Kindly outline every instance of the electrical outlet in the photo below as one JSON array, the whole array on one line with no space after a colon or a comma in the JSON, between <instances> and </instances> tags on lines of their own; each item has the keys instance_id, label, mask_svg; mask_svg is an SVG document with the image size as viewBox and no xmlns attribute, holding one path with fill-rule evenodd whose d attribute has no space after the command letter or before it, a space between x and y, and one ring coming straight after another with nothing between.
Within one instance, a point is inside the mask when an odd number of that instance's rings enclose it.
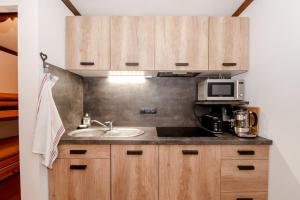
<instances>
[{"instance_id":1,"label":"electrical outlet","mask_svg":"<svg viewBox=\"0 0 300 200\"><path fill-rule=\"evenodd\" d=\"M157 112L157 108L145 107L144 107L140 109L140 114L156 114Z\"/></svg>"}]
</instances>

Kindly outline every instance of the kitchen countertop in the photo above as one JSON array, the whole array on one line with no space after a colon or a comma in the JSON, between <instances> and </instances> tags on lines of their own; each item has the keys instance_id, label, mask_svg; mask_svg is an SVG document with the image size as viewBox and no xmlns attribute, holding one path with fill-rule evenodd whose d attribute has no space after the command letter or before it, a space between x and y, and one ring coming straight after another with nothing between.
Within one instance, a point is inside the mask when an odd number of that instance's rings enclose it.
<instances>
[{"instance_id":1,"label":"kitchen countertop","mask_svg":"<svg viewBox=\"0 0 300 200\"><path fill-rule=\"evenodd\" d=\"M191 144L208 145L271 145L273 141L262 137L250 138L240 138L234 135L229 133L225 133L221 134L216 137L158 137L156 131L156 127L133 127L143 130L145 133L139 136L133 137L124 138L92 137L76 137L68 136L68 131L63 135L61 139L59 144L178 144L187 145Z\"/></svg>"}]
</instances>

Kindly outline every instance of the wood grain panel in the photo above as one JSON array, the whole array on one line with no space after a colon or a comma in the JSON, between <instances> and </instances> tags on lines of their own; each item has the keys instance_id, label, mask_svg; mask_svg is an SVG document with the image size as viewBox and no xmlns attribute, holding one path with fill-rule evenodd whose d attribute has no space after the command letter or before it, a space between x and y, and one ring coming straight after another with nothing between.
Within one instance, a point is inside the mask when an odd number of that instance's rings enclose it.
<instances>
[{"instance_id":1,"label":"wood grain panel","mask_svg":"<svg viewBox=\"0 0 300 200\"><path fill-rule=\"evenodd\" d=\"M18 162L19 162L19 154L14 154L16 155L13 155L4 159L1 159L0 162L0 169L5 167L13 163Z\"/></svg>"},{"instance_id":2,"label":"wood grain panel","mask_svg":"<svg viewBox=\"0 0 300 200\"><path fill-rule=\"evenodd\" d=\"M49 176L49 196L50 200L74 199L79 200L94 200L98 199L105 200L110 200L110 159L57 159L54 164L52 170L48 170ZM86 165L86 170L70 170L70 165Z\"/></svg>"},{"instance_id":3,"label":"wood grain panel","mask_svg":"<svg viewBox=\"0 0 300 200\"><path fill-rule=\"evenodd\" d=\"M107 16L82 16L78 17L66 17L66 58L67 68L71 70L110 70L110 18ZM91 62L95 65L87 65L79 64L82 62Z\"/></svg>"},{"instance_id":4,"label":"wood grain panel","mask_svg":"<svg viewBox=\"0 0 300 200\"><path fill-rule=\"evenodd\" d=\"M2 110L4 111L0 111L0 121L13 120L18 119L18 110Z\"/></svg>"},{"instance_id":5,"label":"wood grain panel","mask_svg":"<svg viewBox=\"0 0 300 200\"><path fill-rule=\"evenodd\" d=\"M0 101L0 107L17 107L18 105L18 101Z\"/></svg>"},{"instance_id":6,"label":"wood grain panel","mask_svg":"<svg viewBox=\"0 0 300 200\"><path fill-rule=\"evenodd\" d=\"M156 30L155 39L155 46L156 50L155 55L155 70L181 70L185 71L190 70L208 70L208 17L186 16L157 16L156 19L155 32ZM176 66L176 63L183 64L180 66Z\"/></svg>"},{"instance_id":7,"label":"wood grain panel","mask_svg":"<svg viewBox=\"0 0 300 200\"><path fill-rule=\"evenodd\" d=\"M16 93L0 93L0 98L1 102L3 100L18 100L18 94Z\"/></svg>"},{"instance_id":8,"label":"wood grain panel","mask_svg":"<svg viewBox=\"0 0 300 200\"><path fill-rule=\"evenodd\" d=\"M222 193L221 196L221 200L239 200L237 199L241 198L256 200L268 200L268 194L265 192L249 192L247 193Z\"/></svg>"},{"instance_id":9,"label":"wood grain panel","mask_svg":"<svg viewBox=\"0 0 300 200\"><path fill-rule=\"evenodd\" d=\"M105 159L105 158L109 159L110 157L110 145L85 145L87 144L81 145L71 145L67 144L69 145L59 145L58 149L59 151L58 158L101 158ZM69 151L73 151L76 150L83 150L87 152L80 154L74 154Z\"/></svg>"},{"instance_id":10,"label":"wood grain panel","mask_svg":"<svg viewBox=\"0 0 300 200\"><path fill-rule=\"evenodd\" d=\"M160 145L159 148L159 199L168 200L220 200L220 147L218 146L181 145ZM194 150L198 151L198 155L183 155L182 150Z\"/></svg>"},{"instance_id":11,"label":"wood grain panel","mask_svg":"<svg viewBox=\"0 0 300 200\"><path fill-rule=\"evenodd\" d=\"M268 160L222 160L221 175L221 192L253 192L255 191L259 192L267 192L268 186ZM254 166L255 170L239 170L238 166Z\"/></svg>"},{"instance_id":12,"label":"wood grain panel","mask_svg":"<svg viewBox=\"0 0 300 200\"><path fill-rule=\"evenodd\" d=\"M112 167L111 165L112 185L112 200L157 200L158 198L158 145L111 145L111 159ZM142 155L127 155L127 150L137 150L142 151Z\"/></svg>"},{"instance_id":13,"label":"wood grain panel","mask_svg":"<svg viewBox=\"0 0 300 200\"><path fill-rule=\"evenodd\" d=\"M20 173L18 173L13 176L11 176L8 178L0 182L0 192L1 196L0 199L3 200L21 200L20 187Z\"/></svg>"},{"instance_id":14,"label":"wood grain panel","mask_svg":"<svg viewBox=\"0 0 300 200\"><path fill-rule=\"evenodd\" d=\"M234 12L232 16L236 17L240 15L245 9L246 11L246 8L254 1L252 0L244 0L244 1L238 9Z\"/></svg>"},{"instance_id":15,"label":"wood grain panel","mask_svg":"<svg viewBox=\"0 0 300 200\"><path fill-rule=\"evenodd\" d=\"M222 147L221 145L222 159L268 159L269 153L269 146L267 145L223 145ZM254 152L254 155L241 155L241 154L246 151L250 151ZM240 154L239 152L240 150Z\"/></svg>"},{"instance_id":16,"label":"wood grain panel","mask_svg":"<svg viewBox=\"0 0 300 200\"><path fill-rule=\"evenodd\" d=\"M12 163L9 165L5 166L5 167L0 169L0 181L1 181L15 174L19 173L20 169L19 168L19 161Z\"/></svg>"},{"instance_id":17,"label":"wood grain panel","mask_svg":"<svg viewBox=\"0 0 300 200\"><path fill-rule=\"evenodd\" d=\"M238 70L248 70L248 52L249 44L248 46L249 34L249 19L244 17L210 17L209 22L209 70L227 70L231 71ZM230 63L235 63L237 66L230 66ZM229 64L229 66L224 66L223 63Z\"/></svg>"},{"instance_id":18,"label":"wood grain panel","mask_svg":"<svg viewBox=\"0 0 300 200\"><path fill-rule=\"evenodd\" d=\"M146 16L112 16L111 19L111 68L114 70L154 70L154 17ZM137 63L134 65L129 63Z\"/></svg>"}]
</instances>

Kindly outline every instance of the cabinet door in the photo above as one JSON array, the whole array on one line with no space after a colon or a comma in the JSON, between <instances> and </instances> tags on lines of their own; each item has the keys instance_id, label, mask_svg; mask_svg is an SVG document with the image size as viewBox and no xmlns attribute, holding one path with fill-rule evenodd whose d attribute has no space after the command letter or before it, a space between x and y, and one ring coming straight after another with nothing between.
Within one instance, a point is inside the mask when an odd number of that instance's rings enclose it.
<instances>
[{"instance_id":1,"label":"cabinet door","mask_svg":"<svg viewBox=\"0 0 300 200\"><path fill-rule=\"evenodd\" d=\"M111 18L111 68L114 70L154 70L154 17L144 16L140 17L132 16L115 16Z\"/></svg>"},{"instance_id":2,"label":"cabinet door","mask_svg":"<svg viewBox=\"0 0 300 200\"><path fill-rule=\"evenodd\" d=\"M268 192L268 160L223 160L221 168L221 185L222 183L221 192L247 192L251 191Z\"/></svg>"},{"instance_id":3,"label":"cabinet door","mask_svg":"<svg viewBox=\"0 0 300 200\"><path fill-rule=\"evenodd\" d=\"M248 42L249 26L249 22L248 18L242 17L210 17L209 28L209 70L248 70Z\"/></svg>"},{"instance_id":4,"label":"cabinet door","mask_svg":"<svg viewBox=\"0 0 300 200\"><path fill-rule=\"evenodd\" d=\"M112 200L157 200L158 198L158 146L154 145L111 145L111 157L112 189Z\"/></svg>"},{"instance_id":5,"label":"cabinet door","mask_svg":"<svg viewBox=\"0 0 300 200\"><path fill-rule=\"evenodd\" d=\"M245 193L222 193L221 198L221 200L268 200L268 196L267 192L247 192Z\"/></svg>"},{"instance_id":6,"label":"cabinet door","mask_svg":"<svg viewBox=\"0 0 300 200\"><path fill-rule=\"evenodd\" d=\"M185 71L190 70L208 70L208 17L184 16L161 16L156 18L156 36L155 50L155 66L156 70L173 70L171 71L181 70Z\"/></svg>"},{"instance_id":7,"label":"cabinet door","mask_svg":"<svg viewBox=\"0 0 300 200\"><path fill-rule=\"evenodd\" d=\"M168 200L220 200L220 150L219 146L179 145L161 145L159 148L159 199Z\"/></svg>"},{"instance_id":8,"label":"cabinet door","mask_svg":"<svg viewBox=\"0 0 300 200\"><path fill-rule=\"evenodd\" d=\"M53 165L53 169L49 170L49 191L50 199L53 200L71 199L74 200L95 200L99 199L104 200L110 200L110 159L57 159Z\"/></svg>"},{"instance_id":9,"label":"cabinet door","mask_svg":"<svg viewBox=\"0 0 300 200\"><path fill-rule=\"evenodd\" d=\"M110 67L110 21L109 17L104 16L98 17L93 17L82 16L78 17L66 17L66 54L67 68L73 70L108 70Z\"/></svg>"}]
</instances>

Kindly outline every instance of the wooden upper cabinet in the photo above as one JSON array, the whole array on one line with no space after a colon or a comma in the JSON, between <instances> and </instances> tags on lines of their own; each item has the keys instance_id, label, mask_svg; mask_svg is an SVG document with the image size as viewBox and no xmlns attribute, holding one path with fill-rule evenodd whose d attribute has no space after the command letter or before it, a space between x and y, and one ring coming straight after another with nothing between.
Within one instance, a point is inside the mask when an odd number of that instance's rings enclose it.
<instances>
[{"instance_id":1,"label":"wooden upper cabinet","mask_svg":"<svg viewBox=\"0 0 300 200\"><path fill-rule=\"evenodd\" d=\"M155 69L158 70L185 70L183 71L192 70L208 70L208 17L188 16L156 16L155 41L155 46L156 50L155 55Z\"/></svg>"},{"instance_id":2,"label":"wooden upper cabinet","mask_svg":"<svg viewBox=\"0 0 300 200\"><path fill-rule=\"evenodd\" d=\"M85 16L78 17L66 17L66 60L67 68L71 70L110 70L110 17L104 16L95 17Z\"/></svg>"},{"instance_id":3,"label":"wooden upper cabinet","mask_svg":"<svg viewBox=\"0 0 300 200\"><path fill-rule=\"evenodd\" d=\"M229 71L238 70L248 70L248 48L249 26L249 19L244 17L210 17L209 24L209 70L231 70Z\"/></svg>"},{"instance_id":4,"label":"wooden upper cabinet","mask_svg":"<svg viewBox=\"0 0 300 200\"><path fill-rule=\"evenodd\" d=\"M220 148L219 146L202 145L204 146L196 145L159 145L159 199L166 200L220 200L220 167L221 163Z\"/></svg>"},{"instance_id":5,"label":"wooden upper cabinet","mask_svg":"<svg viewBox=\"0 0 300 200\"><path fill-rule=\"evenodd\" d=\"M111 200L158 200L158 145L111 145L111 179L112 183L111 194Z\"/></svg>"},{"instance_id":6,"label":"wooden upper cabinet","mask_svg":"<svg viewBox=\"0 0 300 200\"><path fill-rule=\"evenodd\" d=\"M144 16L112 16L111 19L111 69L114 70L154 70L154 17Z\"/></svg>"}]
</instances>

